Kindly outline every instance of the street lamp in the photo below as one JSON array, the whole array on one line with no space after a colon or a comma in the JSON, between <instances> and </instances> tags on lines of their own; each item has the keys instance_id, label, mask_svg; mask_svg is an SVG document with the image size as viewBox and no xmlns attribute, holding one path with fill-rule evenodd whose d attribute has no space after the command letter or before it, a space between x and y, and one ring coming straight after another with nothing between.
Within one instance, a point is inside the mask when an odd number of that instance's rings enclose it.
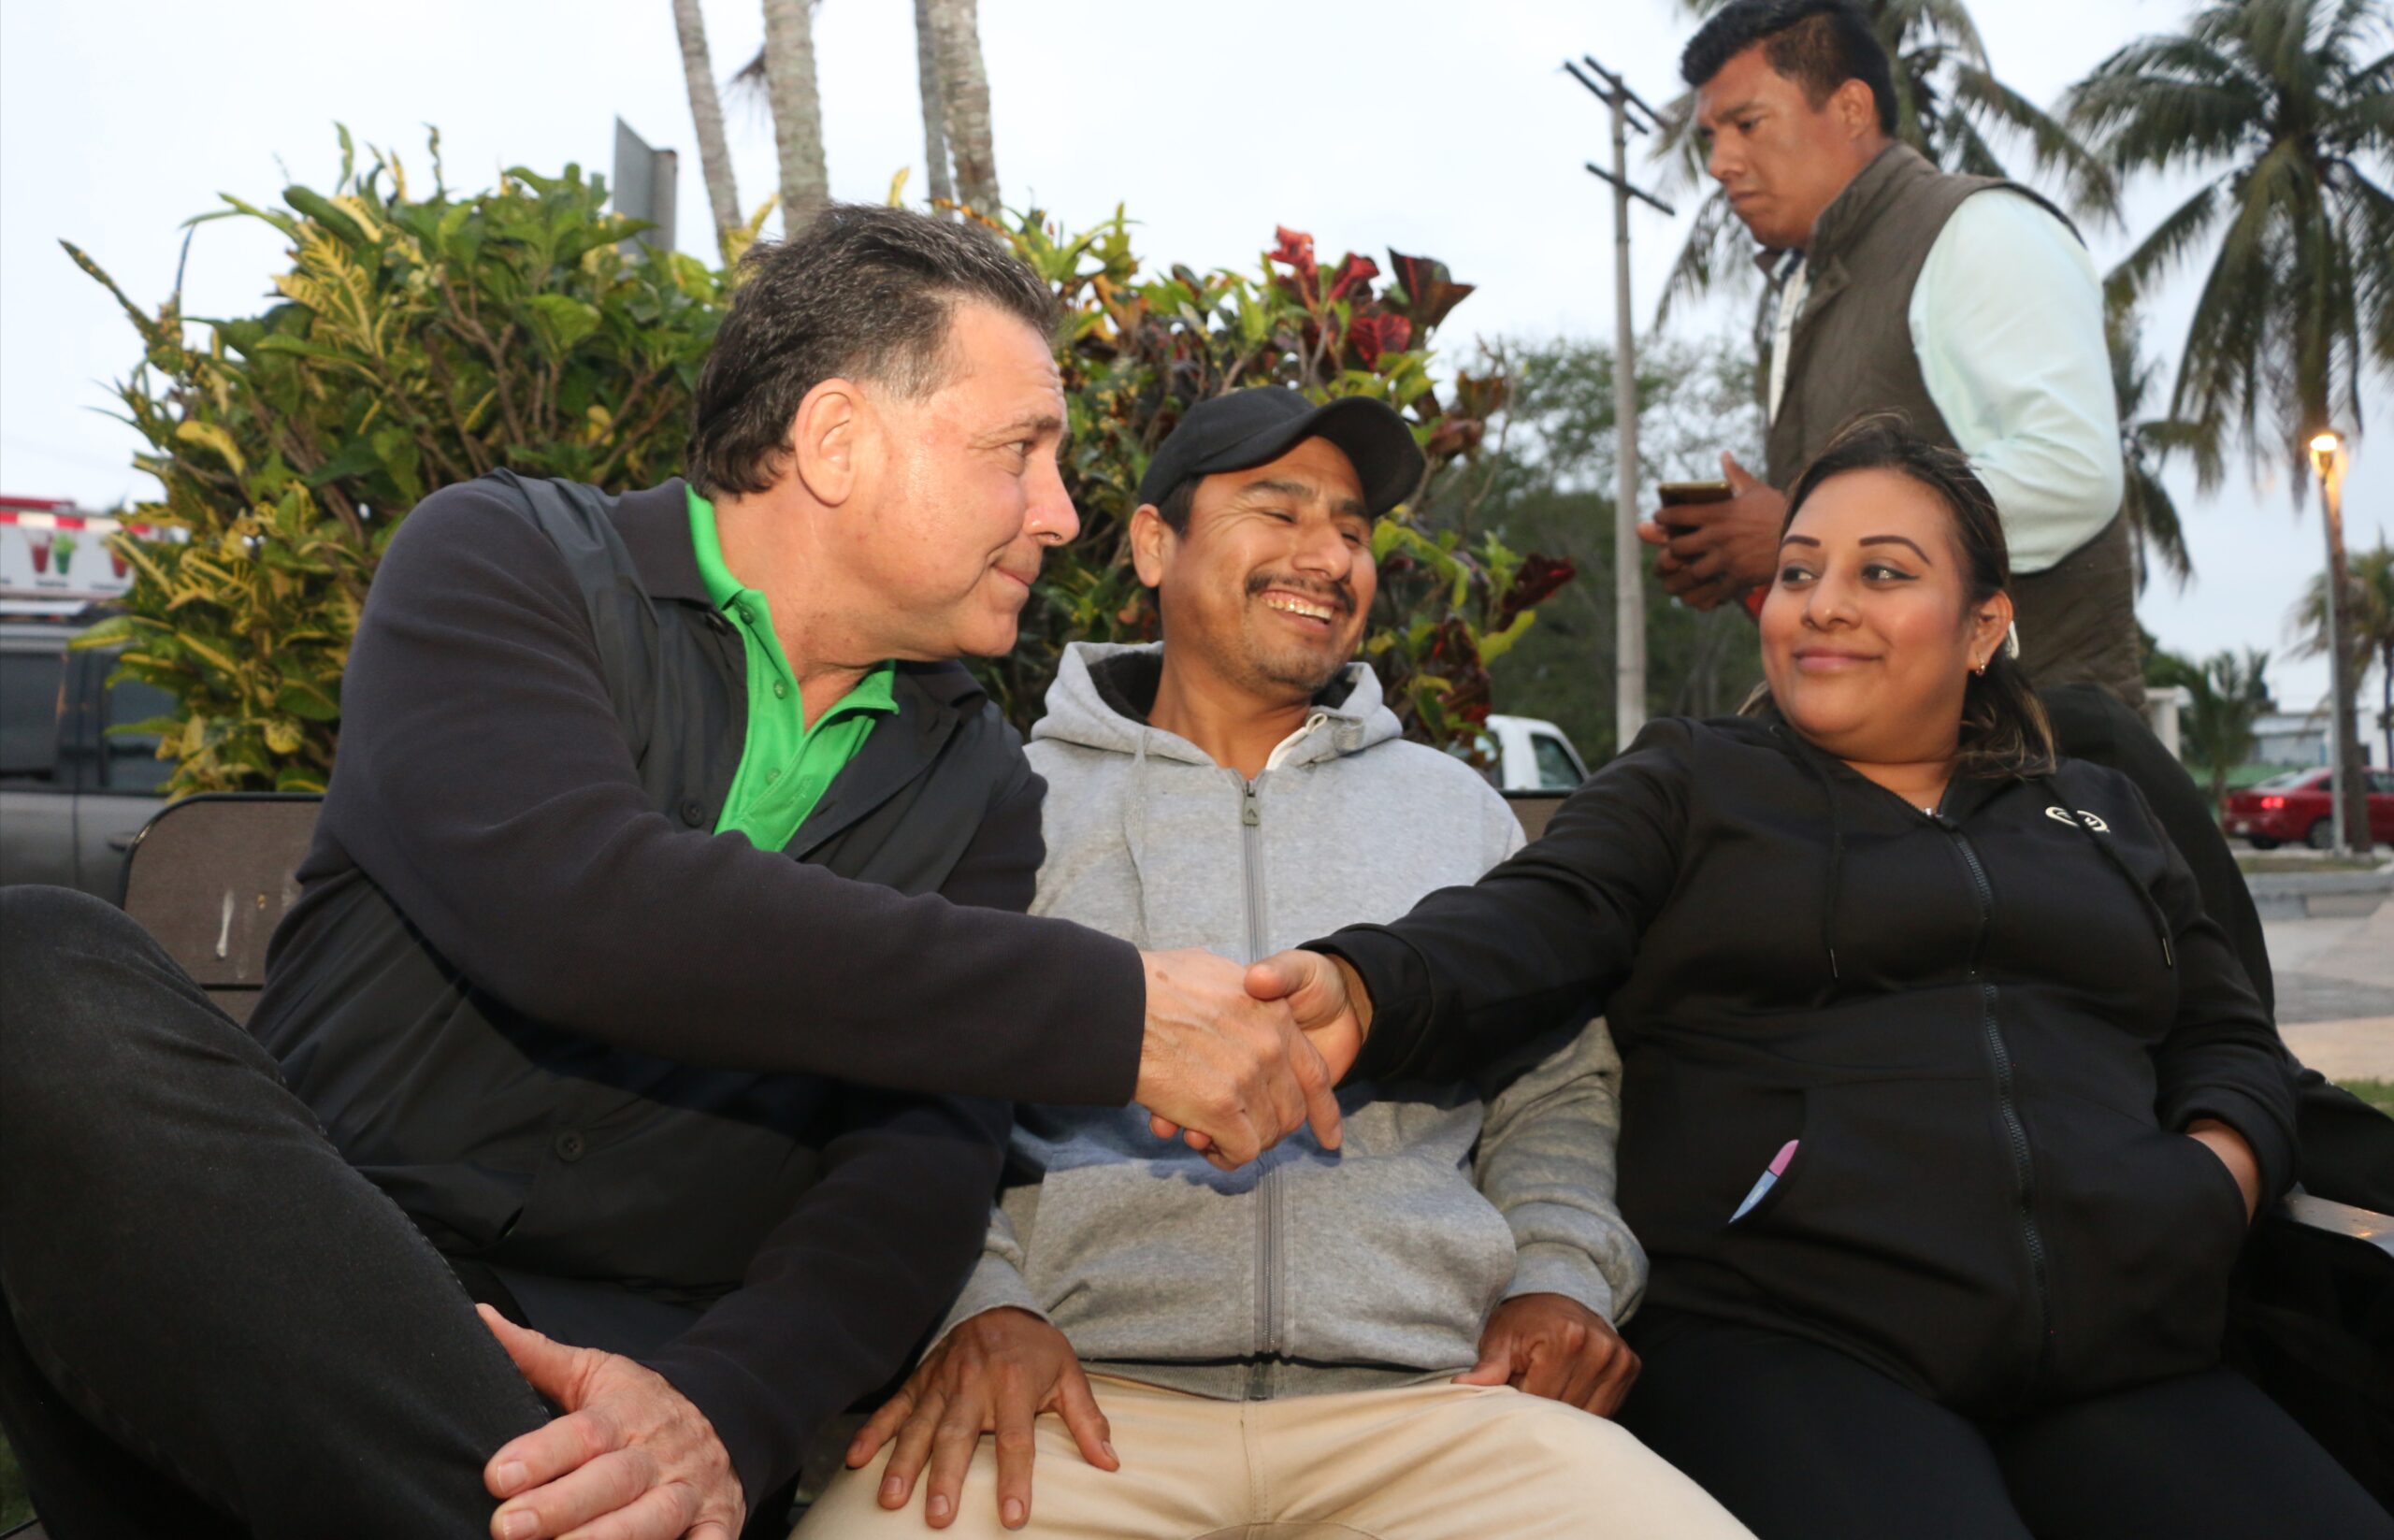
<instances>
[{"instance_id":1,"label":"street lamp","mask_svg":"<svg viewBox=\"0 0 2394 1540\"><path fill-rule=\"evenodd\" d=\"M2367 841L2369 827L2364 810L2356 818L2348 801L2363 784L2356 772L2357 730L2352 716L2352 684L2348 677L2349 656L2344 623L2346 568L2341 517L2341 491L2344 460L2343 439L2330 428L2312 437L2308 446L2322 489L2328 560L2324 603L2331 686L2330 786L2334 849L2349 854Z\"/></svg>"}]
</instances>

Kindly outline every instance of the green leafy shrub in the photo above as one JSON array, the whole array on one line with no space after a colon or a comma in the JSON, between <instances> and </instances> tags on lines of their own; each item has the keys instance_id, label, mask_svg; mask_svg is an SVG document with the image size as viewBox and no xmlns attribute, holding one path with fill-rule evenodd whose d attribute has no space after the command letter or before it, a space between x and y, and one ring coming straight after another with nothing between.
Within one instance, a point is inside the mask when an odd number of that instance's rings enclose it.
<instances>
[{"instance_id":1,"label":"green leafy shrub","mask_svg":"<svg viewBox=\"0 0 2394 1540\"><path fill-rule=\"evenodd\" d=\"M123 670L174 696L179 718L149 725L177 766L168 790L323 789L337 748L341 674L363 599L388 539L424 494L499 466L629 490L679 472L695 377L728 299L728 277L686 255L621 248L641 224L608 212L603 179L509 170L494 191L456 196L443 183L433 139L434 190L415 196L397 155L370 150L362 173L344 130L342 170L329 195L295 185L271 208L228 196L216 217L260 219L289 237L289 266L272 280L281 301L254 318L186 319L178 295L146 313L76 247L67 252L122 302L143 340L142 363L116 393L149 448L136 459L165 489L126 516L180 533L180 540L113 543L135 575L123 612L86 634L83 645L123 645ZM1017 724L1034 719L1065 641L1150 637L1155 615L1129 566L1124 536L1148 455L1191 403L1242 385L1282 382L1317 397L1373 394L1406 412L1432 462L1422 492L1375 534L1384 578L1367 645L1411 734L1435 742L1464 739L1489 709L1488 665L1531 625L1536 605L1571 574L1568 565L1518 556L1491 536L1467 541L1429 515L1456 464L1474 458L1506 381L1463 374L1443 404L1427 370L1429 335L1468 291L1435 262L1392 253L1395 281L1376 290L1377 265L1352 254L1325 271L1305 237L1283 230L1258 274L1140 273L1121 214L1068 240L1031 213L1004 232L1061 295L1071 318L1058 343L1074 427L1065 476L1085 520L1082 537L1049 562L1015 652L983 672Z\"/></svg>"},{"instance_id":2,"label":"green leafy shrub","mask_svg":"<svg viewBox=\"0 0 2394 1540\"><path fill-rule=\"evenodd\" d=\"M170 692L183 708L161 752L179 761L168 790L323 789L336 749L340 678L360 608L379 556L404 515L427 491L499 466L621 487L650 484L678 471L695 375L722 312L723 278L691 257L619 249L642 225L607 211L605 181L570 166L557 179L512 169L495 191L454 197L440 180L435 137L433 192L412 196L397 156L375 151L361 175L345 130L341 173L330 194L291 186L277 209L227 197L218 215L263 220L290 238L290 266L272 281L281 301L255 318L185 321L178 296L145 313L80 250L67 252L123 303L145 344L142 364L116 393L150 449L136 459L165 489L130 516L184 533L181 542L114 542L135 571L123 612L86 634L85 645L125 643L123 670Z\"/></svg>"}]
</instances>

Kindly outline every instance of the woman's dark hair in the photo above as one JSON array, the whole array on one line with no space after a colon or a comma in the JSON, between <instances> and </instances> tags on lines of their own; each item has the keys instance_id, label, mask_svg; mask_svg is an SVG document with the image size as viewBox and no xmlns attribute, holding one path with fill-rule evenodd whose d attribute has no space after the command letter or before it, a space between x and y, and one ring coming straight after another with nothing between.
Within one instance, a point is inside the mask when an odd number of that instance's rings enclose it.
<instances>
[{"instance_id":1,"label":"woman's dark hair","mask_svg":"<svg viewBox=\"0 0 2394 1540\"><path fill-rule=\"evenodd\" d=\"M755 244L741 261L738 290L699 372L685 471L701 496L765 491L781 476L793 416L809 389L836 375L867 380L916 399L943 386L948 376L947 350L953 309L959 300L976 301L1019 318L1046 338L1057 325L1057 302L1050 288L983 227L881 206L834 203L816 214L793 240Z\"/></svg>"},{"instance_id":2,"label":"woman's dark hair","mask_svg":"<svg viewBox=\"0 0 2394 1540\"><path fill-rule=\"evenodd\" d=\"M1865 14L1849 0L1732 0L1700 28L1683 50L1680 66L1683 79L1691 88L1701 88L1735 56L1760 43L1773 71L1801 86L1815 110L1847 79L1858 79L1872 92L1881 129L1891 137L1896 133L1896 97L1889 58Z\"/></svg>"},{"instance_id":3,"label":"woman's dark hair","mask_svg":"<svg viewBox=\"0 0 2394 1540\"><path fill-rule=\"evenodd\" d=\"M1899 414L1882 412L1849 423L1803 470L1790 492L1782 536L1813 493L1836 476L1867 469L1893 470L1935 494L1948 511L1953 544L1963 564L1966 615L2010 586L2008 548L1995 500L1962 454L1919 437ZM2052 772L2055 757L2053 730L2047 715L2008 644L1998 646L1982 672L1971 675L1966 684L1956 773L1968 777L2034 776ZM1746 703L1750 713L1772 705L1767 685Z\"/></svg>"}]
</instances>

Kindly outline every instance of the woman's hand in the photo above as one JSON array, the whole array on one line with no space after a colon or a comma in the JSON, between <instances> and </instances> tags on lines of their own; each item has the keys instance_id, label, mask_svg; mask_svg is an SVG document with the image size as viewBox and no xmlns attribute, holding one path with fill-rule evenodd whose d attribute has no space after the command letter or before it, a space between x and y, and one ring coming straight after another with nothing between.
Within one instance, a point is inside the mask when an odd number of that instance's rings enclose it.
<instances>
[{"instance_id":1,"label":"woman's hand","mask_svg":"<svg viewBox=\"0 0 2394 1540\"><path fill-rule=\"evenodd\" d=\"M884 1509L904 1507L927 1461L930 1469L925 1518L932 1528L945 1528L959 1513L963 1484L981 1434L994 1432L997 1465L996 1503L1004 1527L1016 1530L1028 1520L1031 1504L1035 1418L1044 1412L1059 1414L1089 1462L1109 1472L1119 1468L1107 1423L1066 1337L1049 1323L1021 1309L999 1308L970 1317L935 1346L891 1401L874 1414L845 1452L848 1467L861 1468L894 1436L895 1446L877 1496Z\"/></svg>"},{"instance_id":2,"label":"woman's hand","mask_svg":"<svg viewBox=\"0 0 2394 1540\"><path fill-rule=\"evenodd\" d=\"M2243 1194L2248 1224L2256 1215L2261 1195L2261 1175L2257 1158L2244 1137L2222 1120L2204 1118L2189 1124L2185 1135L2206 1145L2228 1168Z\"/></svg>"}]
</instances>

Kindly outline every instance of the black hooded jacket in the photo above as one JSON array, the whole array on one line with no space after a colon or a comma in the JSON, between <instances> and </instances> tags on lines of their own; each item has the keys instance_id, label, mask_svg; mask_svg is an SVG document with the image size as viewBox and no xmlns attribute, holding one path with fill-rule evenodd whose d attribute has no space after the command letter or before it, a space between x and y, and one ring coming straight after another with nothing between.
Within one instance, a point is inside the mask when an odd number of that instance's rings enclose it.
<instances>
[{"instance_id":1,"label":"black hooded jacket","mask_svg":"<svg viewBox=\"0 0 2394 1540\"><path fill-rule=\"evenodd\" d=\"M2217 1361L2229 1272L2246 1228L2240 1190L2222 1161L2179 1130L2203 1116L2228 1122L2253 1145L2271 1200L2292 1182L2293 1106L2273 1029L2189 874L2129 780L2106 769L2067 761L2051 777L1955 780L1934 814L1910 805L1771 720L1660 721L1561 807L1544 837L1471 887L1436 892L1392 926L1350 928L1318 944L1358 968L1377 1011L1356 1077L1452 1078L1576 1013L1604 1009L1624 1058L1621 1207L1653 1259L1652 1302L1821 1340L1962 1411L1989 1416L2185 1372ZM1731 1217L1789 1140L1796 1152L1766 1197Z\"/></svg>"},{"instance_id":2,"label":"black hooded jacket","mask_svg":"<svg viewBox=\"0 0 2394 1540\"><path fill-rule=\"evenodd\" d=\"M252 1029L347 1159L397 1202L448 1257L507 1275L536 1326L648 1360L709 1418L755 1503L794 1473L812 1428L883 1382L933 1323L978 1252L1010 1118L1001 1097L1120 1104L1135 1082L1143 991L1136 950L1093 930L1022 915L1041 857L1041 783L996 711L960 665L901 664L896 703L781 853L713 832L746 741L744 660L697 570L682 482L621 496L499 472L427 497L393 539L365 609L343 684L339 756L295 906L277 932ZM603 1287L602 1323L545 1318L526 1281Z\"/></svg>"}]
</instances>

